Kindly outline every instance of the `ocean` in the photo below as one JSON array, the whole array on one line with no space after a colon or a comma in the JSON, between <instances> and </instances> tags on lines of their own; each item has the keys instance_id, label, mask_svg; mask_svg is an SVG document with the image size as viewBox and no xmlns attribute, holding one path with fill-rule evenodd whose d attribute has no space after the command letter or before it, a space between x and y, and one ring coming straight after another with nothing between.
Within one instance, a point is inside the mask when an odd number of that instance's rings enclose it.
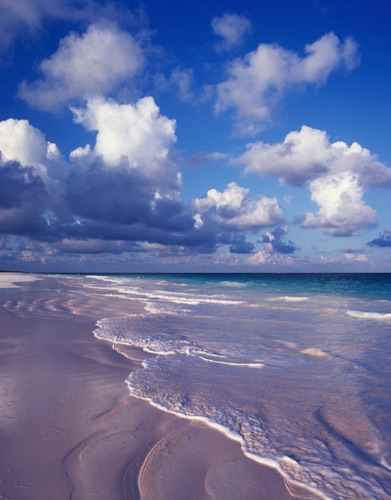
<instances>
[{"instance_id":1,"label":"ocean","mask_svg":"<svg viewBox=\"0 0 391 500\"><path fill-rule=\"evenodd\" d=\"M391 274L130 274L120 275L67 276L66 280L74 280L107 295L141 302L146 306L143 314L100 319L93 334L100 339L139 347L154 355L143 362L142 368L130 374L126 382L131 394L165 410L184 417L201 419L240 442L244 453L254 460L275 466L288 480L302 484L330 499L391 499Z\"/></svg>"}]
</instances>

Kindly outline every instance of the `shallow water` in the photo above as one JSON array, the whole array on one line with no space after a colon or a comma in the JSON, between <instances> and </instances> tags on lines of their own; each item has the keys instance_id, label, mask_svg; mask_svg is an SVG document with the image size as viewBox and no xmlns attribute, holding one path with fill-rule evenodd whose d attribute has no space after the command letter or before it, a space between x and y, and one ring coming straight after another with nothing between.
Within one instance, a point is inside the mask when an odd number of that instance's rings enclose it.
<instances>
[{"instance_id":1,"label":"shallow water","mask_svg":"<svg viewBox=\"0 0 391 500\"><path fill-rule=\"evenodd\" d=\"M274 464L290 479L308 486L330 498L354 498L377 499L391 498L391 275L107 275L106 276L68 277L111 296L125 297L145 303L145 314L99 320L95 335L99 338L141 347L157 355L144 362L143 368L131 374L127 381L131 394L146 399L167 410L184 416L204 418L240 441L245 452L254 459Z\"/></svg>"}]
</instances>

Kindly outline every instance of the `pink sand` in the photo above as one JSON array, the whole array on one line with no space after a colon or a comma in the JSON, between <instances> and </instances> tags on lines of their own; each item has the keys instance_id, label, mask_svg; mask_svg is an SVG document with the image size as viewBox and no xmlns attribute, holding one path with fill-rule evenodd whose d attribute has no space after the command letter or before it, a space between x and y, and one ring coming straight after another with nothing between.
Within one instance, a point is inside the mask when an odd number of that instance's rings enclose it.
<instances>
[{"instance_id":1,"label":"pink sand","mask_svg":"<svg viewBox=\"0 0 391 500\"><path fill-rule=\"evenodd\" d=\"M238 443L204 424L175 416L152 407L148 402L131 397L124 381L132 370L137 369L146 355L139 350L126 349L127 358L114 350L110 344L96 339L92 332L98 319L141 311L142 304L106 297L95 291L61 284L55 276L22 283L23 275L14 276L20 286L11 288L12 276L0 278L0 325L0 497L21 500L71 500L108 499L183 500L187 499L280 500L292 498L315 498L305 490L288 484L275 469L258 464L244 456Z\"/></svg>"}]
</instances>

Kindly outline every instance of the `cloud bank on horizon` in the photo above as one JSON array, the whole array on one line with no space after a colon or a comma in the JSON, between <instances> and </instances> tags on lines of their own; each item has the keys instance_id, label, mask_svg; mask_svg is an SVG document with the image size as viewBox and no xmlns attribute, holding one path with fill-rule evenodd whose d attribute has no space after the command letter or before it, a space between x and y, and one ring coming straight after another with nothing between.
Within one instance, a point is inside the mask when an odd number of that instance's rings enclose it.
<instances>
[{"instance_id":1,"label":"cloud bank on horizon","mask_svg":"<svg viewBox=\"0 0 391 500\"><path fill-rule=\"evenodd\" d=\"M2 94L9 96L0 118L0 267L16 269L121 271L170 270L200 271L205 270L391 270L390 231L386 202L391 184L391 169L377 154L355 140L348 141L322 126L322 111L301 109L307 98L317 105L331 81L333 99L342 108L349 97L338 90L338 81L353 81L362 64L362 43L350 35L342 37L330 30L299 45L296 38L291 45L256 39L256 22L239 4L236 11L202 11L198 20L210 34L204 42L195 38L187 56L175 56L185 38L165 47L158 39L159 25L153 25L153 5L128 11L125 4L92 0L87 2L56 0L20 1L16 3L0 0L0 49L5 77L10 67L15 68ZM283 124L285 113L294 115L294 130ZM26 52L37 58L31 63L26 61ZM315 123L304 123L301 114ZM63 34L56 39L57 26Z\"/></svg>"}]
</instances>

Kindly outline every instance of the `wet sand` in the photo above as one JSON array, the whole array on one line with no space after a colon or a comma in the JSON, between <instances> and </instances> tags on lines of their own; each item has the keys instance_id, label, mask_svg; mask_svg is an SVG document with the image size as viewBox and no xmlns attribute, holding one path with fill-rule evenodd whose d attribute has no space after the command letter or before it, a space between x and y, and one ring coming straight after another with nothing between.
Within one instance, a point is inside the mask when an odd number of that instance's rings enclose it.
<instances>
[{"instance_id":1,"label":"wet sand","mask_svg":"<svg viewBox=\"0 0 391 500\"><path fill-rule=\"evenodd\" d=\"M253 500L283 500L293 498L316 498L302 488L287 484L275 469L261 465L245 457L239 444L201 422L180 418L151 406L148 402L131 397L124 381L132 370L136 370L147 355L139 350L120 347L126 357L113 349L111 344L96 339L92 333L98 319L142 311L142 303L102 296L100 292L76 286L64 286L56 277L46 277L35 282L18 283L18 287L8 287L14 279L23 280L23 276L0 273L0 498L23 500L84 500L95 499L194 500L198 499Z\"/></svg>"}]
</instances>

